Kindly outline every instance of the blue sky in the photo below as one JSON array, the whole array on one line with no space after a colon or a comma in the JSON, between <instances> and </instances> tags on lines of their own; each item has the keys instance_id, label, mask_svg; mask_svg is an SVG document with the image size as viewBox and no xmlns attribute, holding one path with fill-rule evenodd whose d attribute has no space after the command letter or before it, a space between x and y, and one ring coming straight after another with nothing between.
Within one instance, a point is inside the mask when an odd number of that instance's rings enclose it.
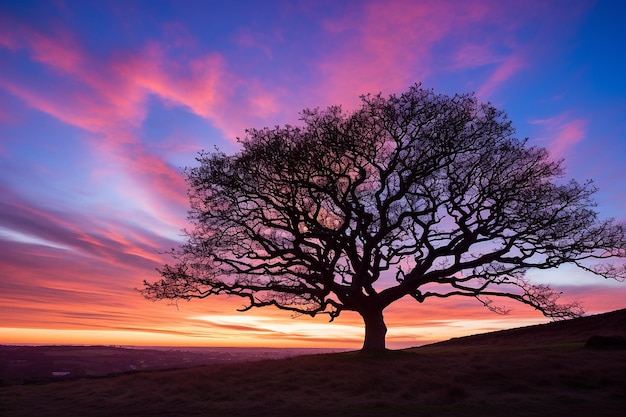
<instances>
[{"instance_id":1,"label":"blue sky","mask_svg":"<svg viewBox=\"0 0 626 417\"><path fill-rule=\"evenodd\" d=\"M296 319L269 309L235 319L239 301L226 298L174 307L146 302L135 290L144 279L156 279L155 268L166 260L158 253L179 244L187 210L186 191L180 168L194 164L198 150L216 147L234 153L246 128L298 122L298 113L304 108L340 104L349 109L358 104L361 93L400 93L416 82L443 94L470 92L506 111L521 137L529 137L529 144L548 148L555 158L564 158L568 176L581 181L592 178L599 188L597 209L602 216L626 220L626 198L623 163L626 159L625 4L620 1L368 1L187 1L5 1L0 4L0 312L0 342L95 343L245 345L359 345L362 331L358 317L346 316L334 328L319 320ZM401 304L388 313L390 346L414 345L451 336L545 320L537 313L519 307L508 317L496 316L471 303L448 300L440 305ZM589 278L573 270L537 274L562 289L593 313L626 307L624 285Z\"/></svg>"}]
</instances>

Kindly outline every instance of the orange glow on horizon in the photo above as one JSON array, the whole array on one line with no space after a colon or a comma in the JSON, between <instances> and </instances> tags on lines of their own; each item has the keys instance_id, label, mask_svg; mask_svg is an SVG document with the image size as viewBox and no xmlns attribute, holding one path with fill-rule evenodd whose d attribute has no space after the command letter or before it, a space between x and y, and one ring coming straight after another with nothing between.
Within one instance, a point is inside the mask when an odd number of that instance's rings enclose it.
<instances>
[{"instance_id":1,"label":"orange glow on horizon","mask_svg":"<svg viewBox=\"0 0 626 417\"><path fill-rule=\"evenodd\" d=\"M115 323L111 323L111 329L90 329L87 322L79 328L56 328L52 322L44 328L12 327L0 327L0 344L103 345L151 346L226 347L341 348L354 349L361 348L364 332L362 321L356 313L346 312L332 323L321 317L312 318L306 317L290 318L280 311L269 309L261 309L246 313L238 313L224 305L218 314L202 314L202 301L190 308L186 305L173 309L158 303L149 305L164 313L152 330L148 327L133 329L114 329ZM445 300L419 305L408 298L391 305L385 315L388 328L387 343L389 348L396 349L423 345L456 337L545 323L549 320L531 308L521 305L511 305L514 309L511 314L502 316L490 312L475 303L457 304ZM590 300L598 300L605 306L612 305L616 307L605 310L588 309L589 315L623 308L623 290L616 293L607 292L590 294ZM169 316L171 326L163 326Z\"/></svg>"},{"instance_id":2,"label":"orange glow on horizon","mask_svg":"<svg viewBox=\"0 0 626 417\"><path fill-rule=\"evenodd\" d=\"M297 339L291 338L286 341L279 338L271 339L260 339L254 335L239 334L235 336L228 334L209 337L191 337L172 334L141 331L86 330L10 328L0 327L0 344L19 345L120 345L125 346L202 347L260 347L283 348L359 348L361 343L358 338L354 339L339 338L333 339L319 338Z\"/></svg>"}]
</instances>

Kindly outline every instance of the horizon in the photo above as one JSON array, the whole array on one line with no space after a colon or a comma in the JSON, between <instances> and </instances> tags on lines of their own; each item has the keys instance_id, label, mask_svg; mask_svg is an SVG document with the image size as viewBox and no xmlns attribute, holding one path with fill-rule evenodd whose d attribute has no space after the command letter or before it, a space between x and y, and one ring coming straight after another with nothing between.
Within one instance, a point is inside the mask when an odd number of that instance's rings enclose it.
<instances>
[{"instance_id":1,"label":"horizon","mask_svg":"<svg viewBox=\"0 0 626 417\"><path fill-rule=\"evenodd\" d=\"M52 348L57 347L66 348L79 347L98 348L114 348L134 350L170 350L174 351L178 350L193 351L216 351L229 350L264 351L283 350L306 351L328 351L333 352L350 351L350 348L299 347L277 347L255 346L243 346L239 347L227 346L156 346L119 345L115 344L110 345L90 344L11 344L0 343L0 347L48 347Z\"/></svg>"},{"instance_id":2,"label":"horizon","mask_svg":"<svg viewBox=\"0 0 626 417\"><path fill-rule=\"evenodd\" d=\"M244 350L257 350L261 351L282 350L307 351L342 352L359 351L353 347L300 347L282 346L278 347L264 346L201 346L167 345L160 346L156 345L129 345L109 344L105 345L95 344L22 344L0 343L0 347L4 346L13 347L93 347L129 349L146 350L177 350L200 351ZM545 323L533 324L501 329L479 333L474 333L462 336L455 336L448 339L435 341L391 350L400 350L416 348L468 338L487 336L509 331L514 332L520 330L542 327L544 325L568 322L580 319L601 316L622 311L626 311L626 308L616 310L573 318Z\"/></svg>"},{"instance_id":3,"label":"horizon","mask_svg":"<svg viewBox=\"0 0 626 417\"><path fill-rule=\"evenodd\" d=\"M443 94L474 92L479 99L506 111L520 138L529 137L528 145L546 147L555 159L564 158L565 179L595 180L598 216L626 222L623 162L626 158L626 59L620 54L626 35L621 19L626 13L626 3L615 1L576 0L563 7L559 1L531 1L513 5L491 0L427 2L403 1L292 2L284 0L259 5L252 0L228 4L89 2L8 1L0 4L0 240L0 344L83 345L135 345L258 348L359 348L363 338L363 323L356 313L345 312L331 324L326 317L292 317L286 312L267 307L239 314L243 301L234 297L215 297L172 305L147 301L136 291L145 279L152 282L159 276L154 269L170 260L161 253L182 243L188 205L182 167L194 166L198 151L215 147L227 153L237 152L244 129L297 123L301 109L339 105L348 110L357 107L361 93L398 94L416 82ZM413 347L462 336L549 322L540 313L524 305L501 302L514 310L507 316L496 315L474 300L449 298L420 304L406 297L386 310L388 348ZM580 300L588 316L626 308L626 285L597 277L573 267L527 273L530 278L562 290L564 301Z\"/></svg>"}]
</instances>

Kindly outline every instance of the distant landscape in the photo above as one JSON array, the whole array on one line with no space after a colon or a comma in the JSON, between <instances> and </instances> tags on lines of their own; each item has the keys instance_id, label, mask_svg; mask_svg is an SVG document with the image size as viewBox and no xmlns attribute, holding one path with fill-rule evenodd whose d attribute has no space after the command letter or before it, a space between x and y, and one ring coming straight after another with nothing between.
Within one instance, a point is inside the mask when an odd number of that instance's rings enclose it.
<instances>
[{"instance_id":1,"label":"distant landscape","mask_svg":"<svg viewBox=\"0 0 626 417\"><path fill-rule=\"evenodd\" d=\"M126 349L117 347L1 347L1 369L4 386L0 387L0 415L8 417L31 416L320 416L569 416L624 416L626 402L626 309L572 320L460 338L425 346L380 354L364 354L356 352L326 353L302 350L252 349L179 351ZM50 382L31 377L20 380L18 370L26 370L36 362L47 381L81 375L80 379ZM71 372L66 375L46 376L45 372Z\"/></svg>"},{"instance_id":2,"label":"distant landscape","mask_svg":"<svg viewBox=\"0 0 626 417\"><path fill-rule=\"evenodd\" d=\"M308 354L336 352L340 349L262 348L213 348L173 347L151 348L104 346L10 346L0 345L0 386L40 383L72 379L92 378L137 371L160 370L195 367L202 365L283 358Z\"/></svg>"}]
</instances>

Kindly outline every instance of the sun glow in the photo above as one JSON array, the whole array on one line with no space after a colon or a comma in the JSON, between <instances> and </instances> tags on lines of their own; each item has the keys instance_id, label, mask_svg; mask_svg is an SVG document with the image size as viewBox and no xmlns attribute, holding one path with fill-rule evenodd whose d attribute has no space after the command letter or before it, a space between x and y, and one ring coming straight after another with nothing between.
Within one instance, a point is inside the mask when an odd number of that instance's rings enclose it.
<instances>
[{"instance_id":1,"label":"sun glow","mask_svg":"<svg viewBox=\"0 0 626 417\"><path fill-rule=\"evenodd\" d=\"M363 335L363 330L362 326L357 326L334 323L314 321L308 317L295 318L290 320L283 318L279 318L268 316L240 314L242 315L226 315L204 316L193 317L190 319L203 321L219 327L237 329L242 328L252 332L263 333L274 333L305 338L316 339L322 337L330 339L340 338L343 339L360 339Z\"/></svg>"}]
</instances>

